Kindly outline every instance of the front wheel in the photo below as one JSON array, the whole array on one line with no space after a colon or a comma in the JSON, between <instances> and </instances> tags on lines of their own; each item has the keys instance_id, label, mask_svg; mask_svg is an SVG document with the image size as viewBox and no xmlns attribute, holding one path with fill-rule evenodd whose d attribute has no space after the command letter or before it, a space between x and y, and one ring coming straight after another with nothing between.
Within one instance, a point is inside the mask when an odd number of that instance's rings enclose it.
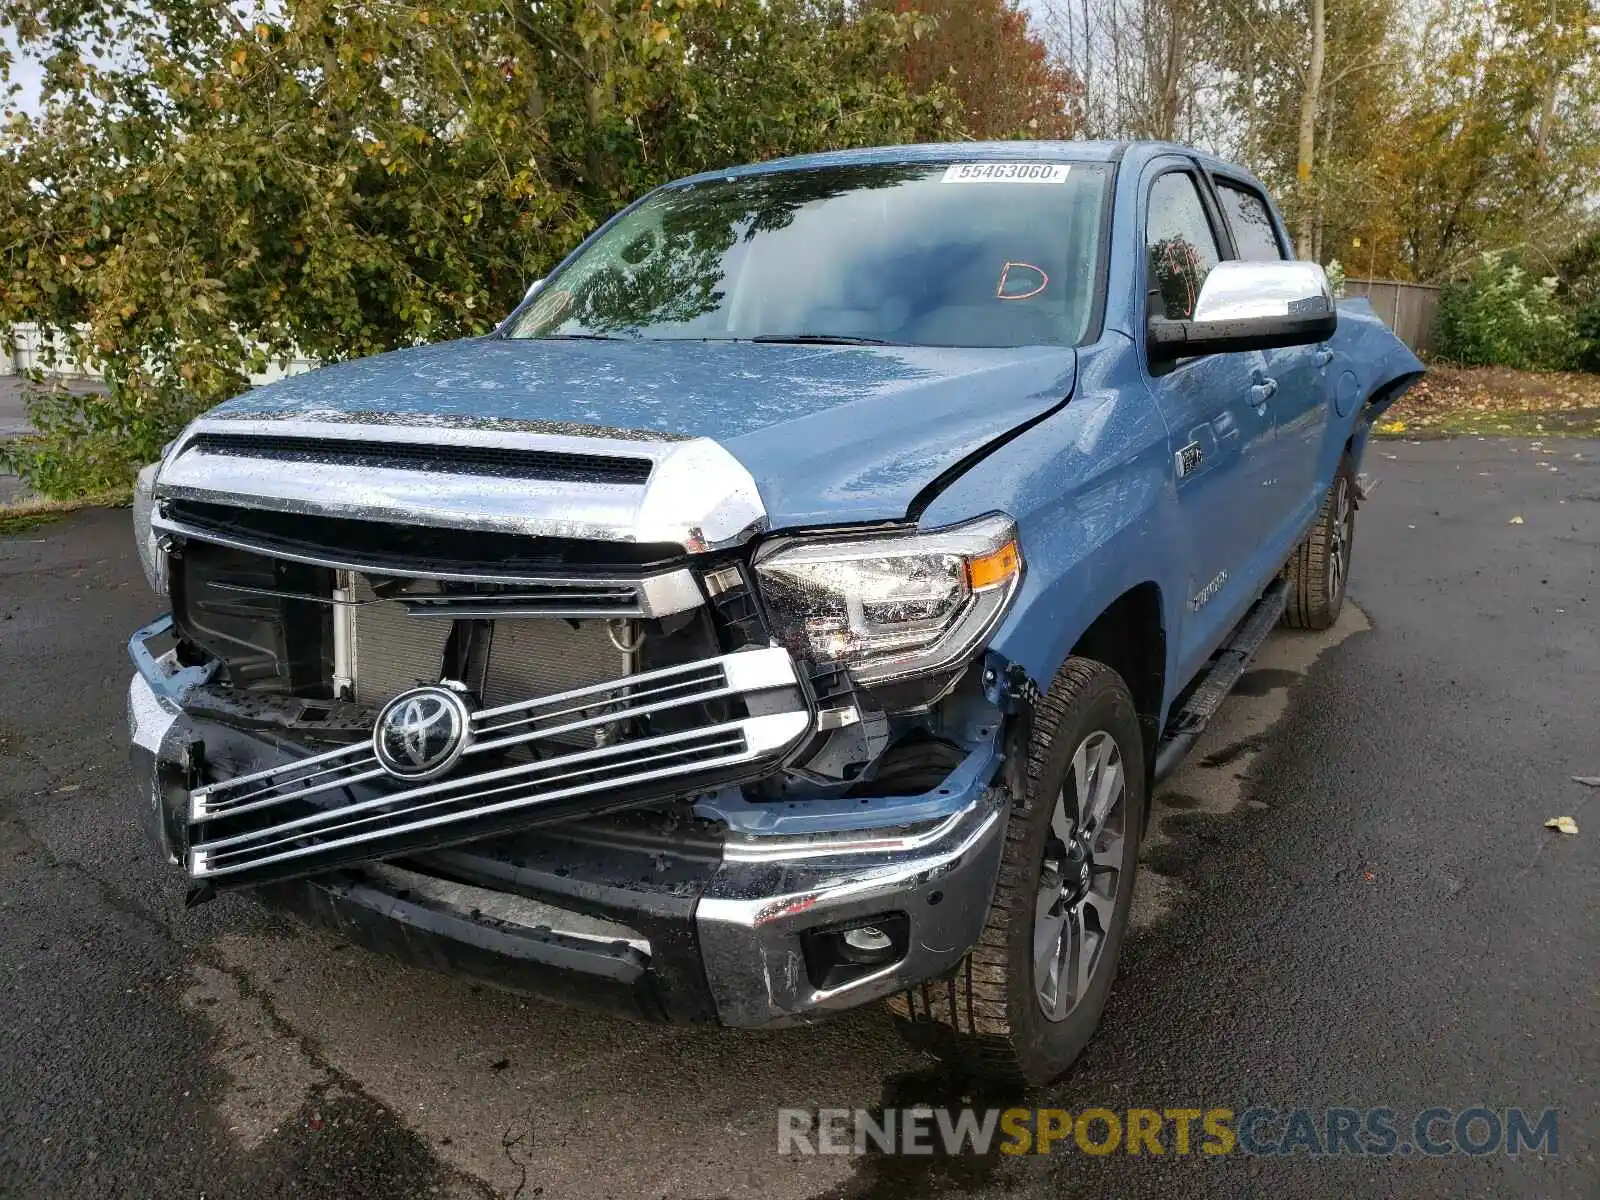
<instances>
[{"instance_id":1,"label":"front wheel","mask_svg":"<svg viewBox=\"0 0 1600 1200\"><path fill-rule=\"evenodd\" d=\"M1286 571L1287 595L1283 624L1296 629L1318 631L1331 627L1339 617L1344 602L1354 542L1356 506L1356 483L1348 459L1341 462L1317 519L1288 562Z\"/></svg>"},{"instance_id":2,"label":"front wheel","mask_svg":"<svg viewBox=\"0 0 1600 1200\"><path fill-rule=\"evenodd\" d=\"M1142 736L1131 694L1114 670L1096 661L1073 657L1064 664L1036 708L1024 779L1017 782L995 893L981 939L950 979L927 983L890 1000L913 1041L983 1076L1040 1084L1062 1075L1087 1045L1104 1009L1115 974L1130 910L1145 804L1145 776Z\"/></svg>"}]
</instances>

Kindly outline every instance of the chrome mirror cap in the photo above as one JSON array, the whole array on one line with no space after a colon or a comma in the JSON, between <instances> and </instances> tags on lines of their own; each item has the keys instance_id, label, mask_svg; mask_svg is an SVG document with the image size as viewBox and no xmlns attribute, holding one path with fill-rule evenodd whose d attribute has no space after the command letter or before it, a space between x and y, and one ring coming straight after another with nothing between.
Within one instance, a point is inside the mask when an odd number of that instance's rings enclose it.
<instances>
[{"instance_id":1,"label":"chrome mirror cap","mask_svg":"<svg viewBox=\"0 0 1600 1200\"><path fill-rule=\"evenodd\" d=\"M1152 316L1147 327L1147 347L1152 363L1163 363L1207 354L1245 352L1312 344L1329 338L1337 328L1338 312L1325 273L1318 264L1307 262L1253 262L1225 261L1212 268L1200 288L1192 318L1184 321Z\"/></svg>"},{"instance_id":2,"label":"chrome mirror cap","mask_svg":"<svg viewBox=\"0 0 1600 1200\"><path fill-rule=\"evenodd\" d=\"M1276 261L1258 262L1224 261L1214 267L1203 282L1192 318L1196 323L1274 318L1278 319L1325 316L1335 311L1334 297L1324 270L1319 264L1305 261Z\"/></svg>"}]
</instances>

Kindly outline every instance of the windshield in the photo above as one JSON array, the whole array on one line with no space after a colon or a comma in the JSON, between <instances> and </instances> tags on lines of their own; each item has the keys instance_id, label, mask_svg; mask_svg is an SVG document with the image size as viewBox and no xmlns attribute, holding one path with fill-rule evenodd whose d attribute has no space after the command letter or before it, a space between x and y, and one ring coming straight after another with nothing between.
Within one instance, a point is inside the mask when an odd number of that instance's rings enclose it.
<instances>
[{"instance_id":1,"label":"windshield","mask_svg":"<svg viewBox=\"0 0 1600 1200\"><path fill-rule=\"evenodd\" d=\"M773 172L662 189L620 218L548 281L507 329L513 338L605 337L665 339L824 341L970 347L1077 344L1090 330L1109 171L1098 164L982 162L946 164L884 164Z\"/></svg>"}]
</instances>

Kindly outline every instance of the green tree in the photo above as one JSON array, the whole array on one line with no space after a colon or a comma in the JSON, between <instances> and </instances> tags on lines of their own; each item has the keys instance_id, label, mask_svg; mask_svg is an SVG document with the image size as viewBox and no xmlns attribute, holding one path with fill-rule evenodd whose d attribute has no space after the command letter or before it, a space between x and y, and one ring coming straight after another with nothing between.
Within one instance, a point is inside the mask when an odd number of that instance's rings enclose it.
<instances>
[{"instance_id":1,"label":"green tree","mask_svg":"<svg viewBox=\"0 0 1600 1200\"><path fill-rule=\"evenodd\" d=\"M190 415L245 387L249 371L297 350L328 361L427 340L486 331L554 263L617 207L663 180L733 162L826 148L950 136L959 126L942 87L914 90L893 67L925 20L828 0L463 0L435 8L371 1L289 0L247 12L221 0L0 0L0 19L45 67L44 112L8 115L0 164L0 327L30 320L57 334L64 349L103 370L110 396L41 400L31 412L41 439L12 445L3 458L39 490L57 495L126 481Z\"/></svg>"},{"instance_id":2,"label":"green tree","mask_svg":"<svg viewBox=\"0 0 1600 1200\"><path fill-rule=\"evenodd\" d=\"M1378 165L1391 201L1405 265L1414 279L1449 280L1470 269L1480 251L1517 248L1522 258L1548 275L1600 173L1600 26L1594 22L1592 0L1482 0L1470 4L1437 6L1407 48L1404 84L1384 133Z\"/></svg>"}]
</instances>

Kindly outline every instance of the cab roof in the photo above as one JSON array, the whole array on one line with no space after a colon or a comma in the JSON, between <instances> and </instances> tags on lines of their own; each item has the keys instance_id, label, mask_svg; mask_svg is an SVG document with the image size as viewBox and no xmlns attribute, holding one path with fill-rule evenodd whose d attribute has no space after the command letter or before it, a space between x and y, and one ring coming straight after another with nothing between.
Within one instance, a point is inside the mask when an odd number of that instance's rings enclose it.
<instances>
[{"instance_id":1,"label":"cab roof","mask_svg":"<svg viewBox=\"0 0 1600 1200\"><path fill-rule=\"evenodd\" d=\"M1144 159L1159 153L1180 153L1196 157L1209 165L1240 169L1196 148L1161 141L1129 141L1052 140L1046 141L989 141L915 144L864 148L799 155L701 173L676 182L689 183L793 170L860 165L961 161L1029 161L1046 159L1115 164L1131 152Z\"/></svg>"}]
</instances>

